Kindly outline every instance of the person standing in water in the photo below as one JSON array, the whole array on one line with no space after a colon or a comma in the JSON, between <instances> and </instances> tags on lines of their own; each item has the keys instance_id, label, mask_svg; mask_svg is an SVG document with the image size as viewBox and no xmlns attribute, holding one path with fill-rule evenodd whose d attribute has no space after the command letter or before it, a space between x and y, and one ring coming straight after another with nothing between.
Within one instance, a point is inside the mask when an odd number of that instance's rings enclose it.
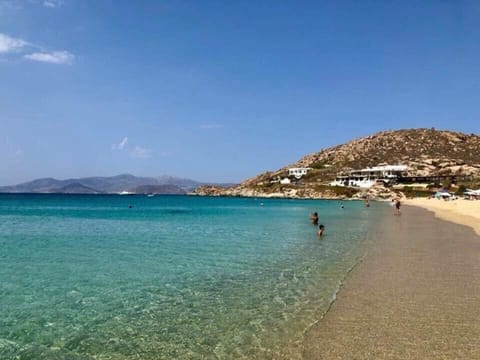
<instances>
[{"instance_id":1,"label":"person standing in water","mask_svg":"<svg viewBox=\"0 0 480 360\"><path fill-rule=\"evenodd\" d=\"M318 237L322 237L325 229L325 227L322 223L321 226L320 224L317 232Z\"/></svg>"},{"instance_id":2,"label":"person standing in water","mask_svg":"<svg viewBox=\"0 0 480 360\"><path fill-rule=\"evenodd\" d=\"M319 213L315 212L310 215L310 219L312 223L312 224L317 225L318 225L318 219L319 221L318 214Z\"/></svg>"}]
</instances>

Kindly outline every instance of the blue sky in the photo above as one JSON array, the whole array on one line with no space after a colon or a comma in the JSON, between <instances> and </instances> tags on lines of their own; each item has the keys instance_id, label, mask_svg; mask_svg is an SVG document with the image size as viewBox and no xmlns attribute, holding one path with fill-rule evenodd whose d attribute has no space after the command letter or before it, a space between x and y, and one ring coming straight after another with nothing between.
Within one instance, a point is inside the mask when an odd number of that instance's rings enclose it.
<instances>
[{"instance_id":1,"label":"blue sky","mask_svg":"<svg viewBox=\"0 0 480 360\"><path fill-rule=\"evenodd\" d=\"M204 181L235 182L294 162L304 155L382 130L418 127L428 127L480 133L480 3L476 1L244 1L0 0L0 186L48 176L61 178L128 173L151 176L166 174Z\"/></svg>"}]
</instances>

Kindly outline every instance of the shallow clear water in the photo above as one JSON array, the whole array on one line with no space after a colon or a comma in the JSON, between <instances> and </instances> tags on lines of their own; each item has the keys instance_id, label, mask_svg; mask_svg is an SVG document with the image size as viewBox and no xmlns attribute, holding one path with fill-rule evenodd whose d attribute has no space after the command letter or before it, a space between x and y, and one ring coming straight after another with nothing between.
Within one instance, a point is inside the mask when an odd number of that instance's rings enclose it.
<instances>
[{"instance_id":1,"label":"shallow clear water","mask_svg":"<svg viewBox=\"0 0 480 360\"><path fill-rule=\"evenodd\" d=\"M367 210L361 202L344 202L344 210L337 201L212 198L177 196L0 195L0 359L161 359L300 358L302 334L327 310L340 282L357 260L368 230L382 210L374 205ZM321 241L307 218L312 211L319 211L320 222L326 224L326 235Z\"/></svg>"}]
</instances>

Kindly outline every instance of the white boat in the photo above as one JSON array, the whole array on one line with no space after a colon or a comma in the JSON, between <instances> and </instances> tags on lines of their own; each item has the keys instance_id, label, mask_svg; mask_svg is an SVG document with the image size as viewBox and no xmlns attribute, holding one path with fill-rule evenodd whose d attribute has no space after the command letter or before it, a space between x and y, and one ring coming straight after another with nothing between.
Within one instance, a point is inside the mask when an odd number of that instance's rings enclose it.
<instances>
[{"instance_id":1,"label":"white boat","mask_svg":"<svg viewBox=\"0 0 480 360\"><path fill-rule=\"evenodd\" d=\"M122 195L128 195L133 194L133 193L126 191L122 191L117 194Z\"/></svg>"}]
</instances>

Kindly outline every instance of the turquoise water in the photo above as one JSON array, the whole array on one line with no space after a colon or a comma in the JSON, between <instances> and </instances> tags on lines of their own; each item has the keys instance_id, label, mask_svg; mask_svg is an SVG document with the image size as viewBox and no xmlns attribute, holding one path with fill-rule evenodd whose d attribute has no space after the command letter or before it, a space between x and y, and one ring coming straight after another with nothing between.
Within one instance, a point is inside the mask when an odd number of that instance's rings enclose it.
<instances>
[{"instance_id":1,"label":"turquoise water","mask_svg":"<svg viewBox=\"0 0 480 360\"><path fill-rule=\"evenodd\" d=\"M293 200L172 196L0 195L0 359L244 359L301 358L302 335L327 309L345 275L358 259L369 228L381 212L375 205L366 210L361 202L344 202L344 210L337 201ZM319 211L320 223L326 224L326 235L321 241L307 218L312 211Z\"/></svg>"}]
</instances>

